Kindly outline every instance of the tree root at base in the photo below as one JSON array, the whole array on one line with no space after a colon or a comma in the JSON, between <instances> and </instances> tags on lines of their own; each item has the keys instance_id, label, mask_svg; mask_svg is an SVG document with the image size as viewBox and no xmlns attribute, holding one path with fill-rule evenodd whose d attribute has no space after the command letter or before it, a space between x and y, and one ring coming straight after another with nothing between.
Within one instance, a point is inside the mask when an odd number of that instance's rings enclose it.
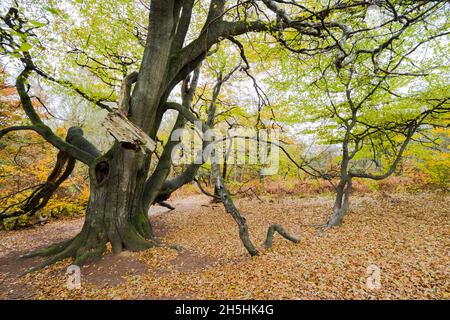
<instances>
[{"instance_id":1,"label":"tree root at base","mask_svg":"<svg viewBox=\"0 0 450 320\"><path fill-rule=\"evenodd\" d=\"M45 248L34 250L27 254L21 256L18 258L23 259L37 257L49 257L47 260L27 270L21 274L22 276L28 273L40 270L50 265L67 258L73 258L73 262L70 264L79 266L99 260L105 252L108 241L92 232L88 233L83 230L78 235L71 239L62 241L51 245ZM154 247L158 247L172 249L180 253L183 249L182 247L174 244L167 244L163 243L157 239L148 239L140 238L138 242L132 244L132 241L128 240L124 247L126 250L133 251L140 251ZM121 250L114 253L119 253Z\"/></svg>"}]
</instances>

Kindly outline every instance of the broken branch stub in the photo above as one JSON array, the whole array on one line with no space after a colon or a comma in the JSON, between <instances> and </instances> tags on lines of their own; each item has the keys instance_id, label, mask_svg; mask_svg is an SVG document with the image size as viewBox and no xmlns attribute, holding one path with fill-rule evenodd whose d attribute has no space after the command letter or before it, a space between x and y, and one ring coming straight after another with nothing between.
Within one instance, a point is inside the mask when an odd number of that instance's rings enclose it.
<instances>
[{"instance_id":1,"label":"broken branch stub","mask_svg":"<svg viewBox=\"0 0 450 320\"><path fill-rule=\"evenodd\" d=\"M136 150L140 149L144 153L149 152L153 152L156 147L156 143L141 129L130 121L122 111L118 109L114 109L108 113L104 120L103 119L102 125L124 148Z\"/></svg>"}]
</instances>

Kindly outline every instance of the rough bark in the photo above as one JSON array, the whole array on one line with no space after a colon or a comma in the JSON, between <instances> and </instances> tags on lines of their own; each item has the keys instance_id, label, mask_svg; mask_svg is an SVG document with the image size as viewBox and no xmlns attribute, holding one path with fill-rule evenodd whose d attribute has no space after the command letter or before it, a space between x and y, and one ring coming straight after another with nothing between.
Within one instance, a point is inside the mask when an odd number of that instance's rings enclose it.
<instances>
[{"instance_id":1,"label":"rough bark","mask_svg":"<svg viewBox=\"0 0 450 320\"><path fill-rule=\"evenodd\" d=\"M90 195L85 222L81 231L75 238L31 253L24 257L37 256L50 256L50 259L34 269L36 269L68 257L74 258L73 264L81 265L99 258L105 250L107 243L111 243L113 252L118 253L125 249L134 251L141 250L160 244L154 236L146 213L143 209L141 200L144 181L141 176L148 166L145 155L139 152L122 148L117 142L114 147L106 154L96 159L95 163L89 168L90 178Z\"/></svg>"}]
</instances>

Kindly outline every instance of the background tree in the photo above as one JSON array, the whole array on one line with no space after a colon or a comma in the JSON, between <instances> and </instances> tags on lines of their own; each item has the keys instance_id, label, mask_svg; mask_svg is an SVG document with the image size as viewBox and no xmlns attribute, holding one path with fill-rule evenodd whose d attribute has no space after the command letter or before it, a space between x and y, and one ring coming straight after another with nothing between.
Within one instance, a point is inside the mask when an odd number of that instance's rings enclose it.
<instances>
[{"instance_id":1,"label":"background tree","mask_svg":"<svg viewBox=\"0 0 450 320\"><path fill-rule=\"evenodd\" d=\"M390 1L378 8L381 14L366 34L348 38L330 38L330 45L339 46L339 50L311 58L306 62L302 60L292 66L293 59L285 59L288 73L283 74L285 84L294 82L299 85L298 94L292 96L293 103L299 103L297 117L306 124L302 132L317 135L323 144L338 145L340 149L339 168L337 172L325 172L318 167L313 173L330 180L337 178L335 202L332 215L326 226L330 227L340 224L349 207L349 198L354 178L382 180L394 173L402 159L409 144L415 142L431 145L436 142L428 136L432 128L448 126L449 99L448 84L448 60L442 47L448 37L448 11L444 13L445 4L436 2L428 6L423 3L393 6ZM362 28L367 24L367 17L355 18L352 28ZM296 51L295 47L289 47L291 51ZM295 74L291 70L300 70Z\"/></svg>"}]
</instances>

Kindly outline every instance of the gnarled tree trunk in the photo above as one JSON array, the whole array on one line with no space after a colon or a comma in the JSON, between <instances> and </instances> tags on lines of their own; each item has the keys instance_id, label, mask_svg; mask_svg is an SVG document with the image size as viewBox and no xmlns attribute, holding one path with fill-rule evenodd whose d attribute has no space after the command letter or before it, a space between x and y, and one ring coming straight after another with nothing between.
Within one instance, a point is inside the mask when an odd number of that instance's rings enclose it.
<instances>
[{"instance_id":1,"label":"gnarled tree trunk","mask_svg":"<svg viewBox=\"0 0 450 320\"><path fill-rule=\"evenodd\" d=\"M142 196L149 165L148 156L138 151L125 149L116 143L111 150L104 155L96 159L89 169L90 177L90 195L85 222L81 231L75 238L57 244L45 249L33 252L26 256L50 256L52 257L37 268L68 257L74 257L74 263L79 265L99 258L105 250L107 243L111 243L113 252L117 253L123 250L142 250L159 244L155 238L142 201Z\"/></svg>"}]
</instances>

